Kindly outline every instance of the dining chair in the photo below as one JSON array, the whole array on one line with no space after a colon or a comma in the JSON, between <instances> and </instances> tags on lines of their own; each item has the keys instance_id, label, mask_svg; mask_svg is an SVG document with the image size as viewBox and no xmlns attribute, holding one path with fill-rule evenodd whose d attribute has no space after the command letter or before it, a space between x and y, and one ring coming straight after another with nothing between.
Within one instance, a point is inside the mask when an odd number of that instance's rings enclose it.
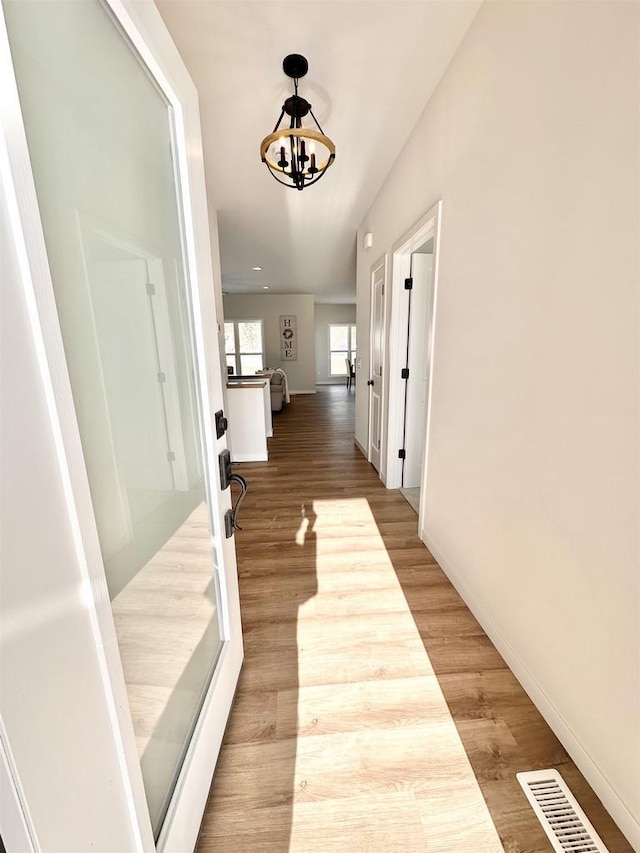
<instances>
[{"instance_id":1,"label":"dining chair","mask_svg":"<svg viewBox=\"0 0 640 853\"><path fill-rule=\"evenodd\" d=\"M347 382L346 386L349 391L355 380L355 366L347 357L345 360L347 371Z\"/></svg>"}]
</instances>

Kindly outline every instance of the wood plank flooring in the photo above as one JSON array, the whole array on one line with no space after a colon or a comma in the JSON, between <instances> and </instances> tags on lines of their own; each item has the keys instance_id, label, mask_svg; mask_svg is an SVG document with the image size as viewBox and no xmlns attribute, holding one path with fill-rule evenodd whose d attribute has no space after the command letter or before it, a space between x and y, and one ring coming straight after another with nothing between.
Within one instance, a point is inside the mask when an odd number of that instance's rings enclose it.
<instances>
[{"instance_id":1,"label":"wood plank flooring","mask_svg":"<svg viewBox=\"0 0 640 853\"><path fill-rule=\"evenodd\" d=\"M321 388L316 396L297 396L275 419L269 462L234 466L250 482L240 521L246 531L236 535L246 658L200 834L198 850L258 853L494 853L535 853L552 850L514 778L517 771L552 766L560 770L612 853L629 853L629 846L426 548L418 539L416 514L399 492L387 490L353 443L353 393L336 386Z\"/></svg>"}]
</instances>

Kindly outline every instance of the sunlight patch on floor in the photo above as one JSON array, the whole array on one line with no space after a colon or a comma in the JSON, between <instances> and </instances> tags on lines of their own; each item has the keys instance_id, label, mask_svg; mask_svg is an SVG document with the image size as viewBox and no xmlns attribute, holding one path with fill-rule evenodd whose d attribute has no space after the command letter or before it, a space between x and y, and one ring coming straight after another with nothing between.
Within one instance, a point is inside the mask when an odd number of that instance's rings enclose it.
<instances>
[{"instance_id":1,"label":"sunlight patch on floor","mask_svg":"<svg viewBox=\"0 0 640 853\"><path fill-rule=\"evenodd\" d=\"M493 853L502 847L367 499L339 500L315 500L303 519L305 547L315 544L317 593L300 605L297 628L299 689L279 693L279 715L295 731L278 730L278 738L297 738L290 852L349 850L348 837L358 838L358 849L369 853L425 850L443 853Z\"/></svg>"}]
</instances>

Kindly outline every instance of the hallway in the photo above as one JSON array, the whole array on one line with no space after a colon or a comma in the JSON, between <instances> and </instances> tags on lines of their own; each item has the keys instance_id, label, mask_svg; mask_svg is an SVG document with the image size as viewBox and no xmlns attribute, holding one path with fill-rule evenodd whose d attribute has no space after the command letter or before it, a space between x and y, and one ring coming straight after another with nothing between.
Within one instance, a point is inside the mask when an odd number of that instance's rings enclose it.
<instances>
[{"instance_id":1,"label":"hallway","mask_svg":"<svg viewBox=\"0 0 640 853\"><path fill-rule=\"evenodd\" d=\"M611 853L631 850L583 778L416 534L417 516L399 492L387 490L353 443L354 395L341 386L325 386L314 396L296 396L275 419L269 462L235 465L250 485L239 519L245 531L236 534L245 650L245 661L200 835L199 853L223 850L280 853L437 851L441 853L488 853L502 849L495 829L507 853L552 850L514 776L517 771L557 766Z\"/></svg>"}]
</instances>

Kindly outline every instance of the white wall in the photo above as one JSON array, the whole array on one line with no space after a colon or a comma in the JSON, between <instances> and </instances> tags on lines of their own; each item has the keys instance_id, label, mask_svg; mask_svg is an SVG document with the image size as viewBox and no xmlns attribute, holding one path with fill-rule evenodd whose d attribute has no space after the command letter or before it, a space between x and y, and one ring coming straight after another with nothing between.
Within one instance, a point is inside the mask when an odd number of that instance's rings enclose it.
<instances>
[{"instance_id":1,"label":"white wall","mask_svg":"<svg viewBox=\"0 0 640 853\"><path fill-rule=\"evenodd\" d=\"M315 306L315 340L316 362L316 384L346 384L346 377L336 378L329 375L329 324L354 324L356 320L356 304L340 304L318 303Z\"/></svg>"},{"instance_id":2,"label":"white wall","mask_svg":"<svg viewBox=\"0 0 640 853\"><path fill-rule=\"evenodd\" d=\"M623 2L486 2L358 232L358 248L366 231L373 231L377 257L396 242L440 197L444 202L427 481L426 539L626 833L640 850L640 754L638 536L638 174L638 3ZM362 357L367 357L370 257L358 250L358 332ZM367 426L366 387L357 390L356 437L366 446Z\"/></svg>"},{"instance_id":3,"label":"white wall","mask_svg":"<svg viewBox=\"0 0 640 853\"><path fill-rule=\"evenodd\" d=\"M223 299L224 320L241 319L264 319L266 366L285 369L289 382L289 392L294 393L315 393L315 361L314 296L307 294L226 295ZM295 315L297 319L298 357L296 361L282 361L280 354L280 336L279 319L280 315Z\"/></svg>"}]
</instances>

